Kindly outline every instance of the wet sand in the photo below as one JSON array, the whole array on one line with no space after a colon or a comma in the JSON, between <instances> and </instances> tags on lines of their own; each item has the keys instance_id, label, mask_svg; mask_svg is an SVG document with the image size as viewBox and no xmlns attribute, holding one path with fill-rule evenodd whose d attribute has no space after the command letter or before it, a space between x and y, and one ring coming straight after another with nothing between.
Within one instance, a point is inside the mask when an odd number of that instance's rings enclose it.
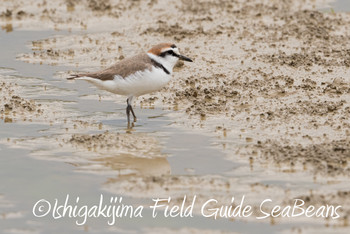
<instances>
[{"instance_id":1,"label":"wet sand","mask_svg":"<svg viewBox=\"0 0 350 234\"><path fill-rule=\"evenodd\" d=\"M169 195L178 200L185 194L191 195L200 192L199 200L204 201L211 195L224 202L228 194L239 196L249 193L249 198L255 205L265 196L279 203L287 203L296 198L304 198L311 204L323 204L330 201L343 205L342 220L321 222L325 226L346 232L350 215L349 187L350 125L350 89L349 70L350 62L349 31L350 15L346 13L316 10L326 5L326 1L295 1L291 2L271 1L168 1L87 1L59 0L48 3L25 4L20 0L3 2L0 9L1 26L3 31L57 29L57 36L35 40L27 45L32 51L18 54L16 59L29 63L69 67L55 76L65 82L70 73L77 71L92 71L105 67L162 41L175 42L182 53L194 59L194 64L179 63L174 72L174 78L168 86L159 92L138 98L134 104L138 108L158 107L172 110L168 115L174 128L185 129L210 136L228 161L243 164L239 168L221 175L180 175L171 173L169 165L158 138L150 133L117 134L99 123L101 117L86 117L79 126L76 118L70 118L66 115L53 115L55 108L22 98L20 90L7 81L3 85L0 101L1 118L6 122L32 120L45 122L48 116L56 116L55 122L65 121L67 132L49 143L53 147L59 145L91 154L89 163L78 157L72 159L64 158L65 162L75 163L80 169L95 173L129 169L133 171L125 176L115 176L102 186L103 190L116 194L126 194L131 197L144 198ZM38 138L30 141L14 139L6 142L7 146L19 141L26 147L43 144L43 139ZM299 229L304 232L319 231L318 227L306 225ZM109 93L98 92L102 101L114 99ZM128 153L117 160L109 156L110 152ZM159 165L146 172L144 165ZM282 219L268 222L281 224L289 222ZM310 219L303 222L314 224L321 221ZM104 132L93 133L89 132L90 127ZM80 83L70 82L72 89ZM74 33L61 35L60 30Z\"/></svg>"}]
</instances>

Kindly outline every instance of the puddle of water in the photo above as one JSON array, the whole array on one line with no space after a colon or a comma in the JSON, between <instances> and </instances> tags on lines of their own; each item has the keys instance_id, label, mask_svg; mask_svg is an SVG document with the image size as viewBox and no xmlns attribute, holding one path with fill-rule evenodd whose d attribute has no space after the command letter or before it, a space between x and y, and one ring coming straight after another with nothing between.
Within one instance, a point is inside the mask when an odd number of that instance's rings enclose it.
<instances>
[{"instance_id":1,"label":"puddle of water","mask_svg":"<svg viewBox=\"0 0 350 234\"><path fill-rule=\"evenodd\" d=\"M244 232L274 233L298 225L297 223L273 225L265 223L207 219L197 216L192 219L152 219L147 213L143 219L125 219L115 227L108 227L103 219L90 219L87 226L77 227L72 219L64 219L56 221L51 218L35 219L30 213L34 203L41 198L64 200L66 194L79 196L89 204L95 204L100 194L117 196L124 195L107 191L104 187L110 181L117 178L117 182L128 181L129 175L135 173L140 176L166 174L186 176L218 175L237 179L237 192L239 187L257 182L267 186L276 186L281 189L302 190L325 186L316 182L305 172L305 177L291 178L293 174L271 173L265 176L266 168L249 168L248 162L237 157L237 161L225 159L226 155L218 146L220 141L209 136L172 126L171 112L159 109L141 109L137 106L135 110L139 118L133 130L129 134L126 128L125 101L123 97L99 101L96 94L104 94L84 82L68 82L64 79L56 78L57 71L65 71L73 68L44 65L36 65L15 61L16 54L29 51L24 45L30 41L53 36L53 32L15 32L0 35L2 50L0 61L2 67L14 69L5 77L26 87L26 96L44 103L61 103L64 114L68 119L79 119L103 124L103 129L94 128L90 129L68 129L68 133L102 133L107 130L113 133L128 134L135 136L145 134L145 140L155 138L160 149L159 158L139 158L117 152L101 156L90 156L95 152L83 152L78 149L66 147L59 149L55 138L64 137L68 125L63 124L63 118L51 125L47 123L30 123L24 122L0 123L0 139L19 138L27 142L27 148L9 148L7 144L0 145L0 190L5 199L11 202L11 207L2 208L0 213L17 212L21 213L17 219L0 218L0 230L13 230L27 232L61 233L66 230L68 233L89 230L100 233L113 232L122 233L126 230L139 231L143 228L152 227L178 228L182 227ZM140 204L145 200L124 196L126 204ZM251 143L254 138L245 138L246 143ZM236 142L224 141L228 147ZM49 91L43 91L43 82ZM308 226L314 226L308 222Z\"/></svg>"},{"instance_id":2,"label":"puddle of water","mask_svg":"<svg viewBox=\"0 0 350 234\"><path fill-rule=\"evenodd\" d=\"M48 218L38 220L32 216L31 211L33 204L41 198L52 200L56 198L63 200L66 194L79 196L89 203L94 204L101 193L100 186L108 179L108 175L100 174L96 176L87 170L81 170L73 163L60 163L60 158L70 158L73 152L49 152L54 145L46 145L44 140L42 145L33 145L26 149L0 145L0 176L0 190L5 198L11 202L10 208L2 209L1 213L20 212L19 218L15 219L4 218L0 220L0 230L10 232L42 232L59 233L63 230L69 232L84 231L89 228L96 229L100 233L109 232L105 220L90 220L88 227L77 227L72 219L63 219L58 221ZM1 35L0 40L3 49L0 58L0 64L7 69L11 69L6 75L5 79L10 82L16 82L25 87L25 97L37 100L42 103L49 103L53 101L62 104L65 112L85 118L93 118L100 122L112 132L126 132L125 113L125 100L114 101L85 98L100 92L83 82L70 83L65 81L53 78L56 71L63 71L72 68L27 64L15 60L16 54L29 51L24 45L30 41L51 36L53 32L26 32L16 31L11 33ZM143 109L135 108L139 118L133 131L137 133L150 133L160 140L163 149L162 154L170 156L163 162L171 167L171 174L180 175L222 174L236 166L234 163L228 163L222 152L211 146L212 140L207 136L179 130L170 126L171 121L167 116L167 112L160 109ZM15 138L30 142L38 138L47 139L55 138L65 130L62 124L37 123L19 122L10 123L0 122L0 139ZM123 220L119 227L136 231L141 228L153 226L174 227L183 226L214 229L221 229L222 224L227 231L233 226L239 225L248 226L241 222L209 221L197 216L191 222L183 219L163 220L147 218L140 220ZM145 161L133 161L128 165L128 156L126 161L118 160L127 170L138 163L144 165ZM36 153L41 151L45 153L39 157L33 157ZM51 93L43 91L43 82L47 87ZM132 198L125 197L126 201L130 200L128 204L135 202ZM87 132L104 132L95 129ZM269 225L257 225L269 228ZM159 161L149 161L154 164ZM38 158L46 160L36 160Z\"/></svg>"},{"instance_id":3,"label":"puddle of water","mask_svg":"<svg viewBox=\"0 0 350 234\"><path fill-rule=\"evenodd\" d=\"M350 10L350 1L346 0L336 0L333 4L332 2L332 7L333 7L335 11L344 12L349 12Z\"/></svg>"},{"instance_id":4,"label":"puddle of water","mask_svg":"<svg viewBox=\"0 0 350 234\"><path fill-rule=\"evenodd\" d=\"M323 10L321 11L325 11L344 12L350 12L350 1L346 0L335 0L329 4L331 6L324 8L320 8Z\"/></svg>"}]
</instances>

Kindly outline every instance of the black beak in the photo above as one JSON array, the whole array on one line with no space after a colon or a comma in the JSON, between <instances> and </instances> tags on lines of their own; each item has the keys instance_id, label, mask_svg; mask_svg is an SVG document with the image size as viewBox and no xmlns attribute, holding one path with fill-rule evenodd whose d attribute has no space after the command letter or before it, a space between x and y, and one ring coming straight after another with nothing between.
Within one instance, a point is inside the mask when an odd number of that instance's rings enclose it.
<instances>
[{"instance_id":1,"label":"black beak","mask_svg":"<svg viewBox=\"0 0 350 234\"><path fill-rule=\"evenodd\" d=\"M182 55L178 55L178 57L181 61L182 60L190 62L193 62L193 60L187 57Z\"/></svg>"}]
</instances>

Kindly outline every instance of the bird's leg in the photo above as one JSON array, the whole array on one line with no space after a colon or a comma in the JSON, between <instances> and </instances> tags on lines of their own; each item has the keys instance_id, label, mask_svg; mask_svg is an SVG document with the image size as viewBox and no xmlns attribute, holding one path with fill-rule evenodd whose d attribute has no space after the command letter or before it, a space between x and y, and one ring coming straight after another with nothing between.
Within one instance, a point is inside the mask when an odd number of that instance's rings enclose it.
<instances>
[{"instance_id":1,"label":"bird's leg","mask_svg":"<svg viewBox=\"0 0 350 234\"><path fill-rule=\"evenodd\" d=\"M129 124L130 122L130 106L128 103L126 110L127 118Z\"/></svg>"},{"instance_id":2,"label":"bird's leg","mask_svg":"<svg viewBox=\"0 0 350 234\"><path fill-rule=\"evenodd\" d=\"M126 111L127 113L128 123L130 123L130 110L132 114L134 119L134 122L136 122L136 118L137 119L132 107L131 103L133 98L132 96L128 98L127 101L127 106Z\"/></svg>"},{"instance_id":3,"label":"bird's leg","mask_svg":"<svg viewBox=\"0 0 350 234\"><path fill-rule=\"evenodd\" d=\"M130 109L134 119L134 122L136 122L136 118L137 119L135 114L131 105L130 104Z\"/></svg>"}]
</instances>

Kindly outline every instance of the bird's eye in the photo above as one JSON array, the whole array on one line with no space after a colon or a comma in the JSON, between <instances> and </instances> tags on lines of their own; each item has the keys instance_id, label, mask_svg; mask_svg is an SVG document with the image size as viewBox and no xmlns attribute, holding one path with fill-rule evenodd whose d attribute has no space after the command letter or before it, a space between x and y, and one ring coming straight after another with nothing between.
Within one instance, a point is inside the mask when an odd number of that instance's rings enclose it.
<instances>
[{"instance_id":1,"label":"bird's eye","mask_svg":"<svg viewBox=\"0 0 350 234\"><path fill-rule=\"evenodd\" d=\"M173 50L170 50L166 51L160 54L161 57L166 57L164 56L169 55L176 56L176 55Z\"/></svg>"}]
</instances>

